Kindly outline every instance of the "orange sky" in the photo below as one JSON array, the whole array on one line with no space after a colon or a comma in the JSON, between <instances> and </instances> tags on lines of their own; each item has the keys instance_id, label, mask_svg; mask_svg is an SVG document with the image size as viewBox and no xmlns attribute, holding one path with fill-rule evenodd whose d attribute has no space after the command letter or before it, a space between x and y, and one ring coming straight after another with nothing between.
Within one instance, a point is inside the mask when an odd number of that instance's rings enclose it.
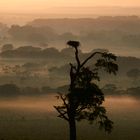
<instances>
[{"instance_id":1,"label":"orange sky","mask_svg":"<svg viewBox=\"0 0 140 140\"><path fill-rule=\"evenodd\" d=\"M126 6L124 7L131 6L140 6L140 0L0 0L0 12L21 12L19 13L30 12L32 13L37 12L43 12L48 10L50 12L54 12L56 11L51 11L51 8L58 7L65 7L69 6L70 7L77 6L82 7L86 7L91 6L89 7L96 6Z\"/></svg>"}]
</instances>

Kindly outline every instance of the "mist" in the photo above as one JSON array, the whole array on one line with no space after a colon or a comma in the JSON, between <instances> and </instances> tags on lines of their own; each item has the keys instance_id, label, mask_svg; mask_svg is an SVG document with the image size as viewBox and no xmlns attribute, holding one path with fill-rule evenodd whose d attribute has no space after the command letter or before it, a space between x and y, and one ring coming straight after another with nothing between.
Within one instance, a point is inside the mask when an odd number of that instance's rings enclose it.
<instances>
[{"instance_id":1,"label":"mist","mask_svg":"<svg viewBox=\"0 0 140 140\"><path fill-rule=\"evenodd\" d=\"M50 1L37 1L29 0L21 1L13 0L13 3L8 0L0 2L0 140L41 140L45 139L50 140L65 140L69 139L69 124L57 117L63 117L55 110L56 106L64 108L67 102L69 106L69 95L71 92L72 74L76 77L76 71L78 68L78 64L84 62L88 57L97 52L100 52L85 65L78 75L80 77L83 73L84 80L77 86L82 85L87 78L94 86L94 88L102 93L102 97L101 101L98 105L103 109L101 113L107 113L108 117L114 122L112 132L108 134L97 127L98 120L91 125L85 120L76 122L77 130L77 136L78 140L93 139L102 140L139 140L140 136L140 115L139 111L140 105L140 2L136 0L130 1L115 1L111 0L103 1L80 0L67 2L63 0L57 1L54 0ZM64 100L62 96L66 97L66 102L62 105L61 99ZM93 79L87 76L94 73ZM76 51L78 51L78 59L76 56ZM83 90L77 88L79 90L81 94Z\"/></svg>"}]
</instances>

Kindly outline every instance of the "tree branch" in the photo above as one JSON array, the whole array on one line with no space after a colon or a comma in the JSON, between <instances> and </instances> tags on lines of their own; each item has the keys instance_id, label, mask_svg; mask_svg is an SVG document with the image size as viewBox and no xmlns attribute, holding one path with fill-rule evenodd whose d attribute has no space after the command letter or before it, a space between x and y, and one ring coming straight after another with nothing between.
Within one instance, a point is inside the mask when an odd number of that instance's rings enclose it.
<instances>
[{"instance_id":1,"label":"tree branch","mask_svg":"<svg viewBox=\"0 0 140 140\"><path fill-rule=\"evenodd\" d=\"M84 66L89 60L97 54L103 54L105 52L95 52L89 56L86 60L84 60L80 66L80 68Z\"/></svg>"},{"instance_id":2,"label":"tree branch","mask_svg":"<svg viewBox=\"0 0 140 140\"><path fill-rule=\"evenodd\" d=\"M63 97L62 93L61 95L60 93L60 97L67 109L68 111L68 104L66 102L66 97Z\"/></svg>"},{"instance_id":3,"label":"tree branch","mask_svg":"<svg viewBox=\"0 0 140 140\"><path fill-rule=\"evenodd\" d=\"M57 116L64 119L67 121L69 121L69 119L64 115L68 113L63 110L63 113L61 112L62 110L60 110L60 108L56 106L53 107L59 112L57 113L61 114Z\"/></svg>"},{"instance_id":4,"label":"tree branch","mask_svg":"<svg viewBox=\"0 0 140 140\"><path fill-rule=\"evenodd\" d=\"M75 47L75 56L77 63L77 71L79 71L80 66L80 62L78 53L78 49L79 48Z\"/></svg>"}]
</instances>

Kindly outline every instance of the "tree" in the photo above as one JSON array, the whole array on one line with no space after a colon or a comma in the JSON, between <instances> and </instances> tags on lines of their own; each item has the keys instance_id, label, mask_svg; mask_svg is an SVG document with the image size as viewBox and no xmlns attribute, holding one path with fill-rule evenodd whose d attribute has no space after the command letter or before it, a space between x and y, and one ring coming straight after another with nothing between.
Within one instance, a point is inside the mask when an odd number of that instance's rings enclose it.
<instances>
[{"instance_id":1,"label":"tree","mask_svg":"<svg viewBox=\"0 0 140 140\"><path fill-rule=\"evenodd\" d=\"M2 52L6 51L13 50L13 48L14 48L12 44L6 44L2 46L1 50Z\"/></svg>"},{"instance_id":2,"label":"tree","mask_svg":"<svg viewBox=\"0 0 140 140\"><path fill-rule=\"evenodd\" d=\"M76 140L76 121L79 121L85 119L92 123L96 119L98 123L100 128L104 128L106 132L110 132L113 127L113 123L107 116L105 107L101 106L104 100L104 95L100 88L95 83L96 80L100 81L100 78L98 74L98 70L103 68L106 72L115 74L118 70L118 66L115 62L116 60L116 56L110 53L104 52L94 52L82 62L81 61L79 57L79 50L80 42L76 41L68 41L67 44L75 50L75 58L76 62L77 63L73 64L70 63L70 81L69 90L67 94L63 94L59 93L58 98L62 100L62 105L58 106L54 106L58 113L60 114L57 116L65 120L69 123L70 133L70 140ZM98 53L101 57L97 60L95 64L95 68L91 68L87 66L87 64L91 58L93 58Z\"/></svg>"}]
</instances>

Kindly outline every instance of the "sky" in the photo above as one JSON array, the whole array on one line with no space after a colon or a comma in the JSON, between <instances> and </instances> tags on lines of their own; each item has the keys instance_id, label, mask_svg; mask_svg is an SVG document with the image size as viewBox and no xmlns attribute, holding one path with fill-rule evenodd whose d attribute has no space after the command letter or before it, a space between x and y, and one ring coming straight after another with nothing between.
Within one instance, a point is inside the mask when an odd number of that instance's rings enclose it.
<instances>
[{"instance_id":1,"label":"sky","mask_svg":"<svg viewBox=\"0 0 140 140\"><path fill-rule=\"evenodd\" d=\"M32 13L37 12L41 12L39 13L46 11L50 12L54 12L55 14L55 7L86 7L103 6L119 6L128 7L134 6L132 7L138 6L136 7L140 6L140 0L0 0L0 12L7 12L23 13L28 12Z\"/></svg>"}]
</instances>

